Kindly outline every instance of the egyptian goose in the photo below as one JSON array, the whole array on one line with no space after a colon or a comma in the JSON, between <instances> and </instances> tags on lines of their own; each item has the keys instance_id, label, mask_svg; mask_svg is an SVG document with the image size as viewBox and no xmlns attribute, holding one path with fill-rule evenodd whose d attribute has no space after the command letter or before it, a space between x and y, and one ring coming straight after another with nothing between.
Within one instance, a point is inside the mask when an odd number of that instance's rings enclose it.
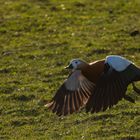
<instances>
[{"instance_id":1,"label":"egyptian goose","mask_svg":"<svg viewBox=\"0 0 140 140\"><path fill-rule=\"evenodd\" d=\"M88 64L88 63L84 61L79 59L75 59L70 62L69 66L66 67L66 69L71 69L71 72L67 79L66 79L62 85L57 91L55 95L50 102L45 105L47 107L53 111L51 112L53 112L60 116L63 115L71 114L74 112L78 111L80 108L85 107L87 112L91 112L92 113L101 111L105 111L106 109L111 107L116 104L123 98L131 102L135 102L134 101L130 96L126 95L125 95L127 88L130 83L132 83L133 87L133 88L136 92L140 94L140 90L136 88L136 87L133 82L138 81L140 81L140 69L136 66L130 61L120 56L114 55L110 55L105 58L105 59L93 62Z\"/></svg>"}]
</instances>

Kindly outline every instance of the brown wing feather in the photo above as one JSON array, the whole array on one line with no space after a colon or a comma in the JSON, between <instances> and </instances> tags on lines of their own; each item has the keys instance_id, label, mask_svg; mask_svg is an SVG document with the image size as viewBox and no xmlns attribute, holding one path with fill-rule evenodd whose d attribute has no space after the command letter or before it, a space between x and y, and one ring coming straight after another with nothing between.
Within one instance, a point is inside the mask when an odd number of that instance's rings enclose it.
<instances>
[{"instance_id":1,"label":"brown wing feather","mask_svg":"<svg viewBox=\"0 0 140 140\"><path fill-rule=\"evenodd\" d=\"M70 114L72 114L73 113L75 109L73 96L71 94L70 97Z\"/></svg>"},{"instance_id":2,"label":"brown wing feather","mask_svg":"<svg viewBox=\"0 0 140 140\"><path fill-rule=\"evenodd\" d=\"M73 96L74 100L73 101L75 107L75 111L77 111L79 108L79 104L77 98L77 92L74 92L73 95L70 96Z\"/></svg>"},{"instance_id":3,"label":"brown wing feather","mask_svg":"<svg viewBox=\"0 0 140 140\"><path fill-rule=\"evenodd\" d=\"M118 103L118 101L122 99L124 96L127 89L128 84L130 83L130 79L120 73L114 70L110 73L112 74L106 74L102 75L97 84L95 88L94 92L90 97L86 105L86 110L87 112L90 111L93 113L95 112L104 111L108 108L109 108Z\"/></svg>"},{"instance_id":4,"label":"brown wing feather","mask_svg":"<svg viewBox=\"0 0 140 140\"><path fill-rule=\"evenodd\" d=\"M87 78L82 75L81 71L78 70L72 74L71 75L58 90L55 95L52 99L51 102L46 105L44 106L46 106L50 109L55 113L60 116L63 115L67 115L79 110L82 107L86 104L90 96L93 92L94 87L95 87L93 83L88 80Z\"/></svg>"},{"instance_id":5,"label":"brown wing feather","mask_svg":"<svg viewBox=\"0 0 140 140\"><path fill-rule=\"evenodd\" d=\"M69 93L66 97L65 107L64 110L63 115L67 115L69 112Z\"/></svg>"}]
</instances>

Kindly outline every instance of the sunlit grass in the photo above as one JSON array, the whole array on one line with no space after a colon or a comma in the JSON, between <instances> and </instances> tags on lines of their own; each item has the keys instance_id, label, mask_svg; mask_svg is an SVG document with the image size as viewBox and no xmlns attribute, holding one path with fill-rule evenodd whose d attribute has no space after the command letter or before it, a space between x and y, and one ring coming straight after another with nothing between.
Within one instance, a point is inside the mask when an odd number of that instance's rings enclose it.
<instances>
[{"instance_id":1,"label":"sunlit grass","mask_svg":"<svg viewBox=\"0 0 140 140\"><path fill-rule=\"evenodd\" d=\"M135 105L124 100L120 101L118 105L107 111L96 114L86 114L84 110L66 117L59 117L44 108L44 103L51 99L57 89L62 83L67 76L68 72L63 69L72 58L81 58L89 62L99 59L101 59L110 54L116 54L124 56L140 66L140 1L138 0L130 1L132 0L103 0L68 0L70 1L63 0L61 1L55 0L2 0L0 2L0 75L1 79L0 86L0 139L22 139L73 140L77 140L81 139L86 140L94 139L99 140L119 139L124 140L135 140L140 139L140 99L134 92L131 86L129 86L127 93L136 100ZM140 86L139 82L136 86Z\"/></svg>"}]
</instances>

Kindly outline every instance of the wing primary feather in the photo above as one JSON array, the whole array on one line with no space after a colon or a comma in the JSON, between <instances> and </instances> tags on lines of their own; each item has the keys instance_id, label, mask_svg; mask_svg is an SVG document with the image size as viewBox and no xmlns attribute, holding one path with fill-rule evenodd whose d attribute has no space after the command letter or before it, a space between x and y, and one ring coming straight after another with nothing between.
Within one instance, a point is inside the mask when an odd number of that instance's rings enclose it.
<instances>
[{"instance_id":1,"label":"wing primary feather","mask_svg":"<svg viewBox=\"0 0 140 140\"><path fill-rule=\"evenodd\" d=\"M77 90L77 97L79 105L78 109L82 104L82 99L81 94L79 90Z\"/></svg>"},{"instance_id":2,"label":"wing primary feather","mask_svg":"<svg viewBox=\"0 0 140 140\"><path fill-rule=\"evenodd\" d=\"M121 98L125 95L123 95L124 91L123 93L124 89L125 88L121 86L121 81L119 80L118 79L117 84L118 88L117 86L118 90L118 100L123 99Z\"/></svg>"},{"instance_id":3,"label":"wing primary feather","mask_svg":"<svg viewBox=\"0 0 140 140\"><path fill-rule=\"evenodd\" d=\"M123 95L122 96L124 89L124 88L120 79L119 78L116 82L117 94L116 98L118 99L116 100L120 100L121 99Z\"/></svg>"},{"instance_id":4,"label":"wing primary feather","mask_svg":"<svg viewBox=\"0 0 140 140\"><path fill-rule=\"evenodd\" d=\"M104 92L103 100L104 98L103 105L103 111L104 111L108 108L109 104L110 93L109 95L110 91L109 90L109 84L106 84L106 90Z\"/></svg>"},{"instance_id":5,"label":"wing primary feather","mask_svg":"<svg viewBox=\"0 0 140 140\"><path fill-rule=\"evenodd\" d=\"M84 84L81 88L82 92L84 95L86 99L88 99L92 92L92 89L89 93L89 91L85 85Z\"/></svg>"},{"instance_id":6,"label":"wing primary feather","mask_svg":"<svg viewBox=\"0 0 140 140\"><path fill-rule=\"evenodd\" d=\"M80 89L79 89L82 99L82 104L84 105L86 102L88 97L85 95L85 93L82 88L85 86L82 87L82 85Z\"/></svg>"},{"instance_id":7,"label":"wing primary feather","mask_svg":"<svg viewBox=\"0 0 140 140\"><path fill-rule=\"evenodd\" d=\"M55 106L55 101L51 101L50 103L46 105L48 108L48 109L53 110ZM49 106L49 104L50 104L50 105Z\"/></svg>"},{"instance_id":8,"label":"wing primary feather","mask_svg":"<svg viewBox=\"0 0 140 140\"><path fill-rule=\"evenodd\" d=\"M109 94L110 92L109 97L109 104L108 105L110 109L114 104L115 102L116 101L118 100L118 89L119 89L117 85L117 81L118 77L119 76L117 72L113 72L113 75L111 76L110 85L110 89Z\"/></svg>"},{"instance_id":9,"label":"wing primary feather","mask_svg":"<svg viewBox=\"0 0 140 140\"><path fill-rule=\"evenodd\" d=\"M61 107L59 107L59 108L57 112L57 113L59 116L64 115L64 112L66 104L66 94L65 94L63 99L63 103Z\"/></svg>"},{"instance_id":10,"label":"wing primary feather","mask_svg":"<svg viewBox=\"0 0 140 140\"><path fill-rule=\"evenodd\" d=\"M63 106L61 111L59 115L61 115L65 116L67 104L67 96L65 96Z\"/></svg>"},{"instance_id":11,"label":"wing primary feather","mask_svg":"<svg viewBox=\"0 0 140 140\"><path fill-rule=\"evenodd\" d=\"M99 88L98 93L94 102L95 102L95 111L96 113L100 111L102 107L102 101L103 99L102 98L103 88Z\"/></svg>"},{"instance_id":12,"label":"wing primary feather","mask_svg":"<svg viewBox=\"0 0 140 140\"><path fill-rule=\"evenodd\" d=\"M100 105L100 110L102 111L103 106L105 101L103 100L105 100L104 96L106 95L104 95L107 89L106 83L107 85L106 80L107 79L103 79L99 87L98 88L102 89L100 92L100 98L98 100L100 101L98 101ZM96 94L98 94L97 92Z\"/></svg>"},{"instance_id":13,"label":"wing primary feather","mask_svg":"<svg viewBox=\"0 0 140 140\"><path fill-rule=\"evenodd\" d=\"M67 90L65 86L64 87L61 92L60 94L62 95L60 96L61 100L60 98L58 104L59 102L59 108L57 109L57 113L56 114L60 116L63 115L64 115L64 113L66 106L66 101L67 97L70 93L68 92L71 92Z\"/></svg>"},{"instance_id":14,"label":"wing primary feather","mask_svg":"<svg viewBox=\"0 0 140 140\"><path fill-rule=\"evenodd\" d=\"M95 112L99 112L100 111L102 107L102 103L104 99L102 97L104 92L102 91L105 89L100 87L104 87L104 82L101 82L100 84L96 89L94 93L93 99L92 110L91 112L94 113Z\"/></svg>"},{"instance_id":15,"label":"wing primary feather","mask_svg":"<svg viewBox=\"0 0 140 140\"><path fill-rule=\"evenodd\" d=\"M70 114L72 114L75 110L74 103L73 94L70 94Z\"/></svg>"},{"instance_id":16,"label":"wing primary feather","mask_svg":"<svg viewBox=\"0 0 140 140\"><path fill-rule=\"evenodd\" d=\"M75 91L74 96L74 100L76 112L79 108L79 102L77 96L77 91Z\"/></svg>"},{"instance_id":17,"label":"wing primary feather","mask_svg":"<svg viewBox=\"0 0 140 140\"><path fill-rule=\"evenodd\" d=\"M117 98L118 94L117 82L116 78L117 80L118 76L117 74L119 73L115 72L114 77L111 82L112 83L112 87L111 91L112 89L111 93L111 97L112 99L110 103L112 104L108 107L110 107L113 106L118 97Z\"/></svg>"},{"instance_id":18,"label":"wing primary feather","mask_svg":"<svg viewBox=\"0 0 140 140\"><path fill-rule=\"evenodd\" d=\"M93 93L89 98L89 99L86 105L86 112L87 112L91 111L93 104L92 106L92 102L94 98L93 96L95 95Z\"/></svg>"},{"instance_id":19,"label":"wing primary feather","mask_svg":"<svg viewBox=\"0 0 140 140\"><path fill-rule=\"evenodd\" d=\"M70 94L68 94L68 98L67 111L68 113L65 115L70 114Z\"/></svg>"},{"instance_id":20,"label":"wing primary feather","mask_svg":"<svg viewBox=\"0 0 140 140\"><path fill-rule=\"evenodd\" d=\"M118 88L116 80L115 80L113 81L112 82L112 88L113 92L112 90L112 96L114 100L113 105L114 103L115 105L118 100Z\"/></svg>"},{"instance_id":21,"label":"wing primary feather","mask_svg":"<svg viewBox=\"0 0 140 140\"><path fill-rule=\"evenodd\" d=\"M100 86L101 88L103 84L102 80L101 82L97 83L97 85L93 91L92 95L90 96L86 106L86 112L92 111L90 112L92 113L96 112L96 104L99 104L98 103L97 96L98 98L99 94L98 93L100 89ZM96 103L96 102L97 102L97 103Z\"/></svg>"},{"instance_id":22,"label":"wing primary feather","mask_svg":"<svg viewBox=\"0 0 140 140\"><path fill-rule=\"evenodd\" d=\"M54 101L53 100L51 101L44 106L47 107L51 110L53 109L54 105Z\"/></svg>"},{"instance_id":23,"label":"wing primary feather","mask_svg":"<svg viewBox=\"0 0 140 140\"><path fill-rule=\"evenodd\" d=\"M110 88L110 93L111 91L110 98L110 106L108 107L112 107L114 103L114 94L112 94L116 92L115 90L114 92L113 85L111 85ZM113 81L112 82L113 84Z\"/></svg>"},{"instance_id":24,"label":"wing primary feather","mask_svg":"<svg viewBox=\"0 0 140 140\"><path fill-rule=\"evenodd\" d=\"M56 112L59 106L59 104L55 103L55 105L52 111L53 113L57 113Z\"/></svg>"},{"instance_id":25,"label":"wing primary feather","mask_svg":"<svg viewBox=\"0 0 140 140\"><path fill-rule=\"evenodd\" d=\"M58 110L59 112L62 107L64 100L64 95L66 94L64 94L66 90L65 85L64 87L64 83L58 90L56 93L56 94L53 99L55 101L55 105L52 111L53 112L57 114L58 114Z\"/></svg>"},{"instance_id":26,"label":"wing primary feather","mask_svg":"<svg viewBox=\"0 0 140 140\"><path fill-rule=\"evenodd\" d=\"M86 89L84 85L82 85L81 88L82 93L84 94L85 98L89 98L89 94Z\"/></svg>"},{"instance_id":27,"label":"wing primary feather","mask_svg":"<svg viewBox=\"0 0 140 140\"><path fill-rule=\"evenodd\" d=\"M88 95L91 95L91 91L92 89L94 89L94 84L90 83L88 81L84 81L84 87L86 89L86 92ZM91 89L91 90L90 89Z\"/></svg>"},{"instance_id":28,"label":"wing primary feather","mask_svg":"<svg viewBox=\"0 0 140 140\"><path fill-rule=\"evenodd\" d=\"M121 80L121 76L119 80L118 78L118 84L117 84L119 91L118 90L119 93L117 94L121 95L119 97L120 100L124 95L127 87L125 83L123 83L122 78Z\"/></svg>"},{"instance_id":29,"label":"wing primary feather","mask_svg":"<svg viewBox=\"0 0 140 140\"><path fill-rule=\"evenodd\" d=\"M64 110L64 115L63 113L64 116L68 114L68 106L69 100L68 102L69 98L68 100L69 96L68 94L66 97L66 98Z\"/></svg>"}]
</instances>

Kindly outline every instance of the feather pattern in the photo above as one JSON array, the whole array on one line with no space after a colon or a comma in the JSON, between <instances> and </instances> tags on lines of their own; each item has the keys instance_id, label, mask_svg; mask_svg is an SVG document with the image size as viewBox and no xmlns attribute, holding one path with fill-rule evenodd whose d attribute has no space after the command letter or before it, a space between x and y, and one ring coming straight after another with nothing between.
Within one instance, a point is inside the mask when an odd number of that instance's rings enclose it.
<instances>
[{"instance_id":1,"label":"feather pattern","mask_svg":"<svg viewBox=\"0 0 140 140\"><path fill-rule=\"evenodd\" d=\"M86 104L90 96L93 92L95 86L93 82L89 81L87 78L82 75L81 71L78 70L72 74L69 77L58 90L53 98L51 102L46 105L49 108L55 113L60 116L61 115L67 115L79 110L82 107Z\"/></svg>"},{"instance_id":2,"label":"feather pattern","mask_svg":"<svg viewBox=\"0 0 140 140\"><path fill-rule=\"evenodd\" d=\"M110 74L104 73L96 85L95 89L93 93L88 101L86 105L86 110L88 111L95 112L104 111L108 108L109 108L118 103L119 100L123 98L127 89L128 84L130 83L130 79L128 78L124 75L117 71L113 70Z\"/></svg>"}]
</instances>

